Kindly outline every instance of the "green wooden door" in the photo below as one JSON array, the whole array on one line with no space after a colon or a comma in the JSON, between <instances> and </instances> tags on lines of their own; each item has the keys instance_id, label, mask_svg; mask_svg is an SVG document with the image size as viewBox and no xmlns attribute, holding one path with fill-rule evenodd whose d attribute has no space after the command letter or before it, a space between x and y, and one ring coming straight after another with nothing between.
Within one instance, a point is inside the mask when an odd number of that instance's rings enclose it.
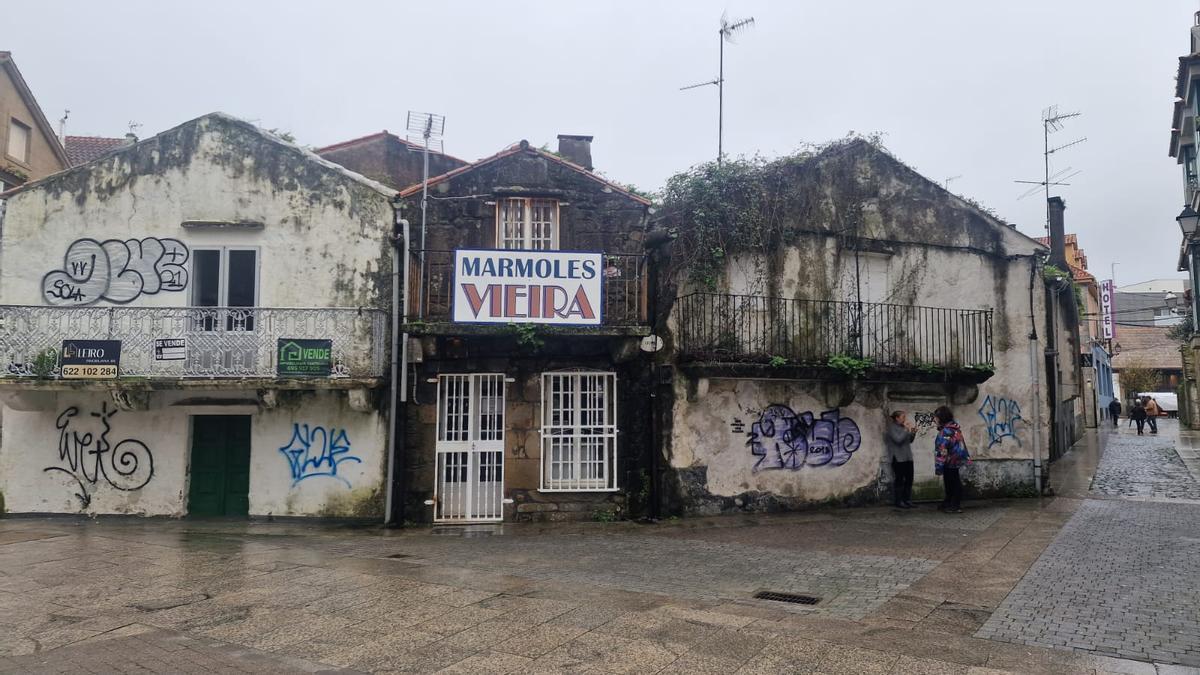
<instances>
[{"instance_id":1,"label":"green wooden door","mask_svg":"<svg viewBox=\"0 0 1200 675\"><path fill-rule=\"evenodd\" d=\"M202 517L245 516L248 512L249 467L250 457L250 416L216 416L192 416L192 442L188 515Z\"/></svg>"}]
</instances>

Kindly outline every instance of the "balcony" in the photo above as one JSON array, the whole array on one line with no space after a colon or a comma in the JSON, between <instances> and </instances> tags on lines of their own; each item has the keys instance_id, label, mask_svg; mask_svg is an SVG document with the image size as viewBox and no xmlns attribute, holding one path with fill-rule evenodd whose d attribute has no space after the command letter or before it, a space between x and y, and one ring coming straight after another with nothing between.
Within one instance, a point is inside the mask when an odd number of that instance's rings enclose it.
<instances>
[{"instance_id":1,"label":"balcony","mask_svg":"<svg viewBox=\"0 0 1200 675\"><path fill-rule=\"evenodd\" d=\"M451 250L412 250L408 286L410 301L406 331L417 334L453 334L490 333L507 324L478 325L453 323L452 307L455 251ZM647 255L602 254L604 263L602 286L602 324L598 327L545 325L547 332L611 335L648 335L647 292Z\"/></svg>"},{"instance_id":2,"label":"balcony","mask_svg":"<svg viewBox=\"0 0 1200 675\"><path fill-rule=\"evenodd\" d=\"M706 293L695 293L677 298L677 347L683 359L693 362L719 364L759 364L777 366L828 368L831 356L847 356L869 360L875 370L908 370L934 377L958 370L990 374L992 363L992 311L836 301L807 300Z\"/></svg>"},{"instance_id":3,"label":"balcony","mask_svg":"<svg viewBox=\"0 0 1200 675\"><path fill-rule=\"evenodd\" d=\"M61 378L60 350L64 340L120 340L121 346L117 383L124 387L142 380L169 380L176 384L261 380L263 386L281 386L289 377L277 375L279 340L321 339L331 341L329 377L292 378L292 388L348 388L375 385L385 370L387 313L374 309L329 308L107 307L0 306L0 385L33 386L82 386L80 380L57 381ZM156 340L173 340L176 347L168 360L156 352ZM99 381L105 388L115 381Z\"/></svg>"}]
</instances>

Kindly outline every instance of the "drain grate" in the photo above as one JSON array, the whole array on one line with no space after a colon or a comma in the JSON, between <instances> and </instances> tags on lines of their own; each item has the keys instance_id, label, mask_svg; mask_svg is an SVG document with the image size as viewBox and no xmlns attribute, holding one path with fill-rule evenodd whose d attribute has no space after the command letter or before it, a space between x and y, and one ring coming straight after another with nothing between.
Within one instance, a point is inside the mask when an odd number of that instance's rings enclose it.
<instances>
[{"instance_id":1,"label":"drain grate","mask_svg":"<svg viewBox=\"0 0 1200 675\"><path fill-rule=\"evenodd\" d=\"M808 605L814 605L819 603L821 598L813 596L778 592L765 591L761 591L754 594L754 598L788 603Z\"/></svg>"}]
</instances>

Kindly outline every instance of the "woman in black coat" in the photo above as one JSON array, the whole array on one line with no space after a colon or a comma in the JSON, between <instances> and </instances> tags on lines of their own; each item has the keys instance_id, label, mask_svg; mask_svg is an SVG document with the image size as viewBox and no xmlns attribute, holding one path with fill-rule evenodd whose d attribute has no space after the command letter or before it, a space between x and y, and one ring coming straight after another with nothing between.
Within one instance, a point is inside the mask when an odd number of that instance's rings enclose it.
<instances>
[{"instance_id":1,"label":"woman in black coat","mask_svg":"<svg viewBox=\"0 0 1200 675\"><path fill-rule=\"evenodd\" d=\"M1135 403L1133 408L1130 413L1130 418L1136 423L1138 435L1143 435L1143 430L1147 417L1147 413L1142 402L1139 398Z\"/></svg>"}]
</instances>

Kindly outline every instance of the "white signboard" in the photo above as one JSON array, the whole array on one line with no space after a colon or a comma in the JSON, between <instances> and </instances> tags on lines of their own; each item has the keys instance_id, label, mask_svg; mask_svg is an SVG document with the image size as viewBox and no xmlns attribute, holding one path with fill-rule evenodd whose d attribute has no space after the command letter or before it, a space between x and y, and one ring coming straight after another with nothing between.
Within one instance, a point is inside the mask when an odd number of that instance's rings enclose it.
<instances>
[{"instance_id":1,"label":"white signboard","mask_svg":"<svg viewBox=\"0 0 1200 675\"><path fill-rule=\"evenodd\" d=\"M568 325L600 325L602 321L602 291L603 261L600 253L546 251L483 250L456 250L453 280L453 321L461 323L530 323Z\"/></svg>"},{"instance_id":2,"label":"white signboard","mask_svg":"<svg viewBox=\"0 0 1200 675\"><path fill-rule=\"evenodd\" d=\"M185 339L181 338L154 339L154 357L156 361L165 361L186 360L186 344Z\"/></svg>"},{"instance_id":3,"label":"white signboard","mask_svg":"<svg viewBox=\"0 0 1200 675\"><path fill-rule=\"evenodd\" d=\"M1102 337L1109 340L1114 339L1115 335L1115 300L1112 279L1102 281L1100 287L1101 313Z\"/></svg>"}]
</instances>

